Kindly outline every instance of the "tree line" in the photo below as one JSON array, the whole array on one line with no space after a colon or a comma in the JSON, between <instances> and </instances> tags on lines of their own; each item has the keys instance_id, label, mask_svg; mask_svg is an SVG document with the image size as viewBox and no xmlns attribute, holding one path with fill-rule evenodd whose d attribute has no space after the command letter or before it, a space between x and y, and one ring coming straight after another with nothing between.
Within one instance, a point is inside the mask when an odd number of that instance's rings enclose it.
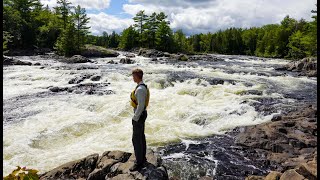
<instances>
[{"instance_id":1,"label":"tree line","mask_svg":"<svg viewBox=\"0 0 320 180\"><path fill-rule=\"evenodd\" d=\"M79 5L74 6L67 0L57 0L57 6L52 10L47 6L42 5L39 0L3 0L3 47L5 51L16 49L24 49L31 50L37 48L45 48L56 49L58 53L67 56L80 53L85 43L86 37L89 33L88 29L91 28L87 26L89 19L86 14L86 10Z\"/></svg>"},{"instance_id":2,"label":"tree line","mask_svg":"<svg viewBox=\"0 0 320 180\"><path fill-rule=\"evenodd\" d=\"M25 49L37 47L40 48L51 48L56 49L59 53L67 56L80 53L85 44L91 44L111 48L117 48L125 50L142 47L155 49L168 52L195 53L208 53L231 54L281 58L298 59L309 56L317 56L317 10L310 11L316 15L311 16L313 20L309 22L303 19L297 20L288 16L284 17L280 24L269 24L261 27L241 28L229 28L225 30L220 30L214 33L203 33L187 36L181 29L174 32L170 27L170 23L167 19L167 15L163 12L147 15L143 10L138 12L133 18L134 24L125 29L119 34L114 31L109 34L105 31L99 36L90 34L88 25L89 19L86 15L85 9L79 6L74 6L67 0L57 0L57 6L52 10L47 6L43 6L39 0L4 0L3 23L3 45L5 49Z\"/></svg>"},{"instance_id":3,"label":"tree line","mask_svg":"<svg viewBox=\"0 0 320 180\"><path fill-rule=\"evenodd\" d=\"M135 24L125 29L118 35L114 32L109 37L105 31L103 36L95 36L90 43L97 45L108 47L118 47L125 50L129 50L136 47L152 48L163 51L171 52L192 53L212 53L240 55L251 55L255 56L279 58L298 59L309 56L317 56L317 10L311 10L316 14L312 16L313 19L310 23L303 19L296 20L288 15L282 20L280 24L269 24L261 27L241 28L230 28L213 33L203 33L187 36L181 29L174 32L169 27L170 22L166 20L167 16L162 12L158 14L153 12L149 17L144 11L139 11L133 19ZM115 43L110 43L110 37L113 37Z\"/></svg>"}]
</instances>

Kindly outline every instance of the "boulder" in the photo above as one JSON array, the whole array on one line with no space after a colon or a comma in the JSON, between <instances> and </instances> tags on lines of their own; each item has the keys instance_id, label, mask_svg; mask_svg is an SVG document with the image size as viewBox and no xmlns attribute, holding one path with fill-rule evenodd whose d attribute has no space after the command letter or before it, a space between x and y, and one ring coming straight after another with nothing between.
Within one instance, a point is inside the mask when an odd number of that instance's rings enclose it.
<instances>
[{"instance_id":1,"label":"boulder","mask_svg":"<svg viewBox=\"0 0 320 180\"><path fill-rule=\"evenodd\" d=\"M125 64L132 64L136 61L129 59L131 58L122 58L120 61L120 63Z\"/></svg>"},{"instance_id":2,"label":"boulder","mask_svg":"<svg viewBox=\"0 0 320 180\"><path fill-rule=\"evenodd\" d=\"M262 176L258 176L252 175L247 177L246 176L245 180L264 180L264 177Z\"/></svg>"},{"instance_id":3,"label":"boulder","mask_svg":"<svg viewBox=\"0 0 320 180\"><path fill-rule=\"evenodd\" d=\"M83 56L79 55L75 55L65 61L68 63L84 63L91 62L89 59Z\"/></svg>"},{"instance_id":4,"label":"boulder","mask_svg":"<svg viewBox=\"0 0 320 180\"><path fill-rule=\"evenodd\" d=\"M101 78L101 76L97 75L95 75L91 77L90 80L93 81L99 81Z\"/></svg>"},{"instance_id":5,"label":"boulder","mask_svg":"<svg viewBox=\"0 0 320 180\"><path fill-rule=\"evenodd\" d=\"M52 87L48 89L52 92L58 92L65 91L67 88L53 87Z\"/></svg>"},{"instance_id":6,"label":"boulder","mask_svg":"<svg viewBox=\"0 0 320 180\"><path fill-rule=\"evenodd\" d=\"M276 180L280 179L280 178L282 174L282 173L275 171L271 171L265 178L264 180Z\"/></svg>"},{"instance_id":7,"label":"boulder","mask_svg":"<svg viewBox=\"0 0 320 180\"><path fill-rule=\"evenodd\" d=\"M171 54L167 52L164 52L163 55L165 57L170 57Z\"/></svg>"},{"instance_id":8,"label":"boulder","mask_svg":"<svg viewBox=\"0 0 320 180\"><path fill-rule=\"evenodd\" d=\"M317 178L317 163L312 161L311 162L305 163L300 164L296 169L296 173L297 172L305 177L310 180L316 180Z\"/></svg>"},{"instance_id":9,"label":"boulder","mask_svg":"<svg viewBox=\"0 0 320 180\"><path fill-rule=\"evenodd\" d=\"M116 63L112 60L108 61L108 64L114 64Z\"/></svg>"},{"instance_id":10,"label":"boulder","mask_svg":"<svg viewBox=\"0 0 320 180\"><path fill-rule=\"evenodd\" d=\"M275 68L275 70L278 70L282 71L286 70L291 71L296 71L301 73L299 75L303 76L316 77L317 73L317 58L315 57L307 57L309 58L304 58L298 61L294 61L287 64L283 66Z\"/></svg>"},{"instance_id":11,"label":"boulder","mask_svg":"<svg viewBox=\"0 0 320 180\"><path fill-rule=\"evenodd\" d=\"M107 57L116 57L120 54L119 53L110 49L107 49L103 47L99 46L89 45L85 45L85 47L83 51L81 53L82 56L89 57L102 57L100 58Z\"/></svg>"},{"instance_id":12,"label":"boulder","mask_svg":"<svg viewBox=\"0 0 320 180\"><path fill-rule=\"evenodd\" d=\"M30 66L33 64L30 62L21 61L15 58L6 56L3 56L3 65L26 65Z\"/></svg>"},{"instance_id":13,"label":"boulder","mask_svg":"<svg viewBox=\"0 0 320 180\"><path fill-rule=\"evenodd\" d=\"M291 169L286 171L281 175L280 180L304 180L305 178L305 177L296 172L294 169Z\"/></svg>"},{"instance_id":14,"label":"boulder","mask_svg":"<svg viewBox=\"0 0 320 180\"><path fill-rule=\"evenodd\" d=\"M149 49L141 48L138 53L139 56L149 57L153 58L151 57L163 57L164 55L165 54L161 51L160 51L153 49Z\"/></svg>"},{"instance_id":15,"label":"boulder","mask_svg":"<svg viewBox=\"0 0 320 180\"><path fill-rule=\"evenodd\" d=\"M66 163L45 173L41 175L40 176L40 180L45 180L64 179L70 179L87 178L90 173L95 169L99 154L93 154L81 159Z\"/></svg>"},{"instance_id":16,"label":"boulder","mask_svg":"<svg viewBox=\"0 0 320 180\"><path fill-rule=\"evenodd\" d=\"M166 168L161 164L161 160L160 156L156 155L153 151L148 149L147 152L147 159L148 161L144 167L141 170L132 172L128 170L133 166L135 158L133 154L127 152L119 151L105 151L100 157L98 154L94 154L82 159L74 161L64 164L45 173L40 175L40 179L77 179L100 180L106 179L110 180L135 179L145 179L164 180L168 180L168 174Z\"/></svg>"},{"instance_id":17,"label":"boulder","mask_svg":"<svg viewBox=\"0 0 320 180\"><path fill-rule=\"evenodd\" d=\"M129 53L125 55L127 58L134 58L135 56L135 54L131 53Z\"/></svg>"}]
</instances>

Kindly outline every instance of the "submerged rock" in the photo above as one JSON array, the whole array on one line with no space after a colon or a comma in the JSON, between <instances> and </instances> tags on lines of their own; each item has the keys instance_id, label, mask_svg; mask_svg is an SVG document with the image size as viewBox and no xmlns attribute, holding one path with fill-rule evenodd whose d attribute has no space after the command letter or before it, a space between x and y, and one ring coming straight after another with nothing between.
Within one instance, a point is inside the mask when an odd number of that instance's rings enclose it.
<instances>
[{"instance_id":1,"label":"submerged rock","mask_svg":"<svg viewBox=\"0 0 320 180\"><path fill-rule=\"evenodd\" d=\"M3 56L3 65L26 65L31 66L32 64L31 62L27 62L19 60L15 58L6 56Z\"/></svg>"},{"instance_id":2,"label":"submerged rock","mask_svg":"<svg viewBox=\"0 0 320 180\"><path fill-rule=\"evenodd\" d=\"M70 87L50 87L49 90L56 93L65 91L69 93L81 94L83 93L89 95L99 95L97 96L113 94L116 92L105 88L111 83L84 83L82 84L78 84L74 86Z\"/></svg>"},{"instance_id":3,"label":"submerged rock","mask_svg":"<svg viewBox=\"0 0 320 180\"><path fill-rule=\"evenodd\" d=\"M132 172L128 170L133 166L135 158L134 154L126 152L120 151L108 151L104 152L100 157L99 154L93 154L81 159L69 162L51 170L40 175L40 180L61 179L81 179L81 178L89 180L114 179L112 180L119 179L119 180L126 179L143 179L164 180L168 180L168 175L165 167L161 164L161 160L160 156L156 154L151 150L147 150L147 154L146 157L148 162L141 170ZM154 160L158 160L159 158L159 162Z\"/></svg>"}]
</instances>

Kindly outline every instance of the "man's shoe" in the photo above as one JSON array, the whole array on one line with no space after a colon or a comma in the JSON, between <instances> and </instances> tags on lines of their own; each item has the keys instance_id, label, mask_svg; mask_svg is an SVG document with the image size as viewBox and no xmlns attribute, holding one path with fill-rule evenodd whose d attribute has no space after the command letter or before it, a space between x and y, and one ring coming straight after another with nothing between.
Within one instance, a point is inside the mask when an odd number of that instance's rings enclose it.
<instances>
[{"instance_id":1,"label":"man's shoe","mask_svg":"<svg viewBox=\"0 0 320 180\"><path fill-rule=\"evenodd\" d=\"M140 170L143 166L143 164L136 164L136 163L128 170L132 171L136 171Z\"/></svg>"}]
</instances>

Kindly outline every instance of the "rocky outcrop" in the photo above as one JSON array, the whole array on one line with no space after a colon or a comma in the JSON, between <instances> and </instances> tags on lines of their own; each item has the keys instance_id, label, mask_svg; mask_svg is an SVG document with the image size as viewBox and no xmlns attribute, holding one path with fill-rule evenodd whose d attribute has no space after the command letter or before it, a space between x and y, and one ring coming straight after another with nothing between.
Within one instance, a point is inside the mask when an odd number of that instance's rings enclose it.
<instances>
[{"instance_id":1,"label":"rocky outcrop","mask_svg":"<svg viewBox=\"0 0 320 180\"><path fill-rule=\"evenodd\" d=\"M122 58L120 61L120 63L125 64L131 64L135 63L135 61L130 59L131 58Z\"/></svg>"},{"instance_id":2,"label":"rocky outcrop","mask_svg":"<svg viewBox=\"0 0 320 180\"><path fill-rule=\"evenodd\" d=\"M148 163L141 170L132 172L128 170L133 166L135 158L134 154L126 152L118 151L108 151L104 152L100 157L99 154L93 154L81 159L66 163L45 173L40 175L40 180L67 179L78 179L97 180L106 179L106 180L139 179L167 180L168 176L166 168L162 165L162 161L159 155L155 154L152 150L148 150L146 156Z\"/></svg>"},{"instance_id":3,"label":"rocky outcrop","mask_svg":"<svg viewBox=\"0 0 320 180\"><path fill-rule=\"evenodd\" d=\"M75 55L70 58L66 60L68 61L65 62L72 63L84 63L91 62L89 59L83 56L79 55Z\"/></svg>"},{"instance_id":4,"label":"rocky outcrop","mask_svg":"<svg viewBox=\"0 0 320 180\"><path fill-rule=\"evenodd\" d=\"M257 151L263 151L267 159L280 165L274 170L279 172L270 172L267 177L278 177L281 175L280 179L317 179L316 169L317 165L316 161L317 153L317 109L313 106L308 106L306 107L302 107L300 111L291 112L286 115L277 115L269 122L253 126L244 127L236 137L236 141L237 145L241 145Z\"/></svg>"},{"instance_id":5,"label":"rocky outcrop","mask_svg":"<svg viewBox=\"0 0 320 180\"><path fill-rule=\"evenodd\" d=\"M111 83L84 83L82 84L78 84L74 86L70 87L49 87L48 89L52 92L58 93L59 92L65 92L63 91L70 93L81 94L83 93L89 95L99 95L97 96L105 95L114 94L114 91L105 88Z\"/></svg>"},{"instance_id":6,"label":"rocky outcrop","mask_svg":"<svg viewBox=\"0 0 320 180\"><path fill-rule=\"evenodd\" d=\"M299 75L309 76L310 77L315 77L317 74L317 58L315 57L309 57L298 61L294 61L287 64L281 67L275 68L275 70L281 70L296 71L301 73Z\"/></svg>"},{"instance_id":7,"label":"rocky outcrop","mask_svg":"<svg viewBox=\"0 0 320 180\"><path fill-rule=\"evenodd\" d=\"M163 57L165 55L164 52L153 49L147 49L141 48L138 53L138 56L151 57L149 58L159 57ZM168 54L167 52L166 55Z\"/></svg>"},{"instance_id":8,"label":"rocky outcrop","mask_svg":"<svg viewBox=\"0 0 320 180\"><path fill-rule=\"evenodd\" d=\"M86 45L84 49L81 53L82 56L89 57L102 57L100 58L107 57L116 57L120 54L118 52L108 49L98 46L90 45Z\"/></svg>"},{"instance_id":9,"label":"rocky outcrop","mask_svg":"<svg viewBox=\"0 0 320 180\"><path fill-rule=\"evenodd\" d=\"M124 55L128 58L134 58L135 56L136 55L132 53L128 53Z\"/></svg>"},{"instance_id":10,"label":"rocky outcrop","mask_svg":"<svg viewBox=\"0 0 320 180\"><path fill-rule=\"evenodd\" d=\"M271 171L266 177L262 177L262 180L290 180L302 180L306 179L311 180L316 180L317 178L317 165L316 156L312 159L314 160L309 161L306 163L302 163L292 169L289 169L283 172L283 173L275 171Z\"/></svg>"},{"instance_id":11,"label":"rocky outcrop","mask_svg":"<svg viewBox=\"0 0 320 180\"><path fill-rule=\"evenodd\" d=\"M31 62L27 62L19 60L15 58L6 56L3 56L3 65L26 65L31 66L32 64Z\"/></svg>"}]
</instances>

